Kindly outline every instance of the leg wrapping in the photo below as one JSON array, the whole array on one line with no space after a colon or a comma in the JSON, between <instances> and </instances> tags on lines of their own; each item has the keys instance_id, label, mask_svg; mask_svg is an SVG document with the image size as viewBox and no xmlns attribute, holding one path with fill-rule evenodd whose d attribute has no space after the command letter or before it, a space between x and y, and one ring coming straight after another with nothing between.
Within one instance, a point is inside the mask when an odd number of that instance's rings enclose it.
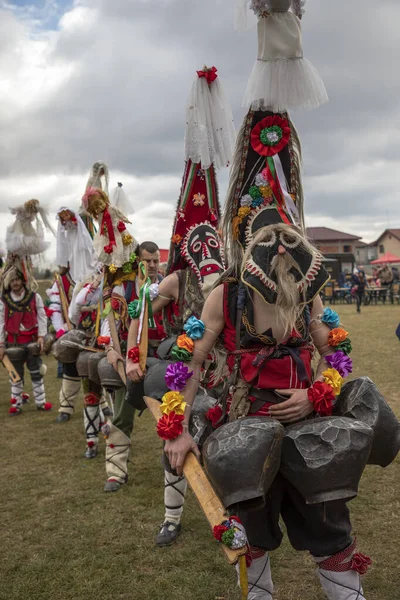
<instances>
[{"instance_id":1,"label":"leg wrapping","mask_svg":"<svg viewBox=\"0 0 400 600\"><path fill-rule=\"evenodd\" d=\"M81 387L81 379L78 377L70 377L64 374L62 379L62 383L60 391L59 400L60 405L59 412L62 413L73 414L74 410L74 404L79 395Z\"/></svg>"},{"instance_id":2,"label":"leg wrapping","mask_svg":"<svg viewBox=\"0 0 400 600\"><path fill-rule=\"evenodd\" d=\"M248 600L272 600L273 586L270 563L270 557L268 552L264 552L262 556L257 558L253 558L251 564L248 568L247 575L248 573ZM236 569L239 576L239 565L236 565Z\"/></svg>"},{"instance_id":3,"label":"leg wrapping","mask_svg":"<svg viewBox=\"0 0 400 600\"><path fill-rule=\"evenodd\" d=\"M36 406L39 407L43 406L46 402L44 382L42 377L38 378L31 371L33 394Z\"/></svg>"},{"instance_id":4,"label":"leg wrapping","mask_svg":"<svg viewBox=\"0 0 400 600\"><path fill-rule=\"evenodd\" d=\"M106 426L107 430L106 451L106 471L108 481L113 480L122 483L126 483L128 476L128 464L130 453L131 441L125 434L110 422L108 422Z\"/></svg>"},{"instance_id":5,"label":"leg wrapping","mask_svg":"<svg viewBox=\"0 0 400 600\"><path fill-rule=\"evenodd\" d=\"M187 482L185 476L177 476L165 471L165 489L164 493L165 511L165 521L171 522L179 525L183 511L183 508L185 500L185 496L187 488Z\"/></svg>"},{"instance_id":6,"label":"leg wrapping","mask_svg":"<svg viewBox=\"0 0 400 600\"><path fill-rule=\"evenodd\" d=\"M87 444L90 446L97 444L99 431L101 426L101 412L99 404L100 402L100 396L91 392L91 393L84 395L84 423L85 427Z\"/></svg>"},{"instance_id":7,"label":"leg wrapping","mask_svg":"<svg viewBox=\"0 0 400 600\"><path fill-rule=\"evenodd\" d=\"M16 383L11 383L11 404L17 408L20 408L23 402L23 391L24 383L22 380Z\"/></svg>"}]
</instances>

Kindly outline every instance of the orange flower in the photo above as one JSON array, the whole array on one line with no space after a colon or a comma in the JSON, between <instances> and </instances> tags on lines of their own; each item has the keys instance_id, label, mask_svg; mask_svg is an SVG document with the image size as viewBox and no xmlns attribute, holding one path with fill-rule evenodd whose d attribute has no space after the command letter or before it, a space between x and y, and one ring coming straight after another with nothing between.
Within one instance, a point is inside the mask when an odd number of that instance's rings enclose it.
<instances>
[{"instance_id":1,"label":"orange flower","mask_svg":"<svg viewBox=\"0 0 400 600\"><path fill-rule=\"evenodd\" d=\"M171 239L172 243L176 244L180 244L181 241L183 237L178 234L174 234Z\"/></svg>"},{"instance_id":2,"label":"orange flower","mask_svg":"<svg viewBox=\"0 0 400 600\"><path fill-rule=\"evenodd\" d=\"M193 353L194 347L194 341L185 334L183 334L177 338L177 344L179 348L184 349L191 353Z\"/></svg>"},{"instance_id":3,"label":"orange flower","mask_svg":"<svg viewBox=\"0 0 400 600\"><path fill-rule=\"evenodd\" d=\"M195 206L202 206L205 204L204 199L205 201L205 196L204 194L196 193L193 198L193 202Z\"/></svg>"},{"instance_id":4,"label":"orange flower","mask_svg":"<svg viewBox=\"0 0 400 600\"><path fill-rule=\"evenodd\" d=\"M345 341L348 336L348 332L341 328L335 328L330 331L328 341L329 339L329 344L331 347L335 347L339 345L341 343Z\"/></svg>"}]
</instances>

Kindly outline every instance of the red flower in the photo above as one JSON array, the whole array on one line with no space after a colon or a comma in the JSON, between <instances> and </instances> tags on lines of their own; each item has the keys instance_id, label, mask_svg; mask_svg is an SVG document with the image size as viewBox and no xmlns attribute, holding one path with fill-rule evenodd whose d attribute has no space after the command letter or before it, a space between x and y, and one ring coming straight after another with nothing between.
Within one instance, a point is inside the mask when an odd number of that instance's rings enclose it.
<instances>
[{"instance_id":1,"label":"red flower","mask_svg":"<svg viewBox=\"0 0 400 600\"><path fill-rule=\"evenodd\" d=\"M205 69L201 71L197 71L198 77L201 78L206 78L208 84L210 84L216 80L218 76L217 73L217 68L214 66L209 69Z\"/></svg>"},{"instance_id":2,"label":"red flower","mask_svg":"<svg viewBox=\"0 0 400 600\"><path fill-rule=\"evenodd\" d=\"M160 437L165 440L171 440L175 439L182 434L183 430L182 422L184 419L184 415L178 415L173 411L168 415L164 414L157 424L157 432Z\"/></svg>"},{"instance_id":3,"label":"red flower","mask_svg":"<svg viewBox=\"0 0 400 600\"><path fill-rule=\"evenodd\" d=\"M222 537L223 533L224 533L230 529L227 526L223 525L215 525L213 529L213 535L216 540L220 542L222 541Z\"/></svg>"},{"instance_id":4,"label":"red flower","mask_svg":"<svg viewBox=\"0 0 400 600\"><path fill-rule=\"evenodd\" d=\"M111 301L111 308L115 311L119 311L120 305L119 301L115 298L114 297Z\"/></svg>"},{"instance_id":5,"label":"red flower","mask_svg":"<svg viewBox=\"0 0 400 600\"><path fill-rule=\"evenodd\" d=\"M97 338L97 342L98 346L105 346L109 344L110 344L110 337L108 336L100 336Z\"/></svg>"},{"instance_id":6,"label":"red flower","mask_svg":"<svg viewBox=\"0 0 400 600\"><path fill-rule=\"evenodd\" d=\"M74 215L72 218L71 216L71 222L75 224L77 223L77 219Z\"/></svg>"},{"instance_id":7,"label":"red flower","mask_svg":"<svg viewBox=\"0 0 400 600\"><path fill-rule=\"evenodd\" d=\"M9 414L16 414L20 412L20 409L15 406L11 406L9 410Z\"/></svg>"},{"instance_id":8,"label":"red flower","mask_svg":"<svg viewBox=\"0 0 400 600\"><path fill-rule=\"evenodd\" d=\"M109 444L109 448L114 449L115 445L113 444Z\"/></svg>"},{"instance_id":9,"label":"red flower","mask_svg":"<svg viewBox=\"0 0 400 600\"><path fill-rule=\"evenodd\" d=\"M49 411L51 410L53 405L49 402L45 402L43 406L43 408L45 411Z\"/></svg>"},{"instance_id":10,"label":"red flower","mask_svg":"<svg viewBox=\"0 0 400 600\"><path fill-rule=\"evenodd\" d=\"M16 405L17 403L17 399L14 397L13 396L10 400L10 402L12 405Z\"/></svg>"},{"instance_id":11,"label":"red flower","mask_svg":"<svg viewBox=\"0 0 400 600\"><path fill-rule=\"evenodd\" d=\"M117 227L118 231L121 233L126 230L126 228L125 224L121 221L119 221Z\"/></svg>"},{"instance_id":12,"label":"red flower","mask_svg":"<svg viewBox=\"0 0 400 600\"><path fill-rule=\"evenodd\" d=\"M352 558L351 567L351 569L357 571L360 575L364 575L367 571L369 567L372 563L371 559L367 556L361 553L355 553Z\"/></svg>"},{"instance_id":13,"label":"red flower","mask_svg":"<svg viewBox=\"0 0 400 600\"><path fill-rule=\"evenodd\" d=\"M251 133L251 144L254 150L259 154L265 156L273 156L281 151L288 144L290 136L290 128L287 120L277 115L267 117L260 121L253 129ZM281 138L275 143L271 142L271 145L267 145L262 142L260 137L264 129L277 128L281 130L282 134Z\"/></svg>"},{"instance_id":14,"label":"red flower","mask_svg":"<svg viewBox=\"0 0 400 600\"><path fill-rule=\"evenodd\" d=\"M113 245L111 244L107 244L109 245L104 246L104 252L108 254L112 254L113 250Z\"/></svg>"},{"instance_id":15,"label":"red flower","mask_svg":"<svg viewBox=\"0 0 400 600\"><path fill-rule=\"evenodd\" d=\"M136 346L136 347L131 348L128 352L128 358L131 362L135 363L139 363L140 356L139 347Z\"/></svg>"},{"instance_id":16,"label":"red flower","mask_svg":"<svg viewBox=\"0 0 400 600\"><path fill-rule=\"evenodd\" d=\"M321 416L328 416L332 415L332 411L333 407L332 401L335 399L335 395L331 386L325 383L318 381L316 381L311 388L308 389L308 398L314 406L314 410Z\"/></svg>"},{"instance_id":17,"label":"red flower","mask_svg":"<svg viewBox=\"0 0 400 600\"><path fill-rule=\"evenodd\" d=\"M29 394L24 392L22 395L22 399L25 401L28 401L30 399L30 395Z\"/></svg>"},{"instance_id":18,"label":"red flower","mask_svg":"<svg viewBox=\"0 0 400 600\"><path fill-rule=\"evenodd\" d=\"M98 395L94 393L88 393L84 398L84 404L90 406L97 406L99 403L100 399Z\"/></svg>"},{"instance_id":19,"label":"red flower","mask_svg":"<svg viewBox=\"0 0 400 600\"><path fill-rule=\"evenodd\" d=\"M95 444L93 441L89 441L88 440L87 445L89 448L93 448Z\"/></svg>"},{"instance_id":20,"label":"red flower","mask_svg":"<svg viewBox=\"0 0 400 600\"><path fill-rule=\"evenodd\" d=\"M221 407L222 406L218 405L216 406L211 408L207 411L205 415L207 419L211 422L213 428L217 428L218 422L222 416L223 412Z\"/></svg>"}]
</instances>

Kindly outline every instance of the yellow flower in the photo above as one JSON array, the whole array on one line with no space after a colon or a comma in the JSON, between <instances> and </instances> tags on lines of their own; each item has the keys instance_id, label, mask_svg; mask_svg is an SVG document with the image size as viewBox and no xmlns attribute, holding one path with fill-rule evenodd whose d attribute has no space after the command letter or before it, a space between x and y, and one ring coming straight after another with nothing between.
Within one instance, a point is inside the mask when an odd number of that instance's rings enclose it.
<instances>
[{"instance_id":1,"label":"yellow flower","mask_svg":"<svg viewBox=\"0 0 400 600\"><path fill-rule=\"evenodd\" d=\"M110 264L108 268L110 273L112 274L116 273L117 269L117 268L114 264Z\"/></svg>"},{"instance_id":2,"label":"yellow flower","mask_svg":"<svg viewBox=\"0 0 400 600\"><path fill-rule=\"evenodd\" d=\"M183 415L186 406L186 402L184 402L184 396L178 392L174 391L169 391L164 395L162 399L162 403L160 409L163 414L168 415L173 412L178 415Z\"/></svg>"},{"instance_id":3,"label":"yellow flower","mask_svg":"<svg viewBox=\"0 0 400 600\"><path fill-rule=\"evenodd\" d=\"M242 219L243 219L251 212L251 208L247 206L242 206L244 207L239 208L238 213L238 217Z\"/></svg>"},{"instance_id":4,"label":"yellow flower","mask_svg":"<svg viewBox=\"0 0 400 600\"><path fill-rule=\"evenodd\" d=\"M344 380L336 369L330 368L325 371L322 374L325 379L325 383L331 386L336 397L340 394L342 385Z\"/></svg>"},{"instance_id":5,"label":"yellow flower","mask_svg":"<svg viewBox=\"0 0 400 600\"><path fill-rule=\"evenodd\" d=\"M259 187L261 193L264 199L265 198L270 198L272 195L272 190L270 186L271 185L265 185Z\"/></svg>"},{"instance_id":6,"label":"yellow flower","mask_svg":"<svg viewBox=\"0 0 400 600\"><path fill-rule=\"evenodd\" d=\"M126 246L130 245L133 241L133 237L130 234L126 234L123 238L122 240L124 245Z\"/></svg>"}]
</instances>

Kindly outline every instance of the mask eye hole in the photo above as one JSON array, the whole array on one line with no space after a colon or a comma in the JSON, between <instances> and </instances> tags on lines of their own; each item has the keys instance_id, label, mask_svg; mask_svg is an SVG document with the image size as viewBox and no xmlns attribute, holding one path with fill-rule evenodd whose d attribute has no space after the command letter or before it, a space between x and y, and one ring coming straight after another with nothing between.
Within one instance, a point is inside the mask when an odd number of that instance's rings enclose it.
<instances>
[{"instance_id":1,"label":"mask eye hole","mask_svg":"<svg viewBox=\"0 0 400 600\"><path fill-rule=\"evenodd\" d=\"M194 252L196 253L200 251L202 246L202 245L201 241L197 241L193 243L191 247L192 252Z\"/></svg>"},{"instance_id":2,"label":"mask eye hole","mask_svg":"<svg viewBox=\"0 0 400 600\"><path fill-rule=\"evenodd\" d=\"M270 247L274 245L277 241L277 237L275 231L271 230L266 234L266 235L263 241L258 244L260 246Z\"/></svg>"},{"instance_id":3,"label":"mask eye hole","mask_svg":"<svg viewBox=\"0 0 400 600\"><path fill-rule=\"evenodd\" d=\"M280 235L280 239L282 243L285 247L292 248L293 248L299 245L300 241L299 237L292 235L289 233L281 233Z\"/></svg>"},{"instance_id":4,"label":"mask eye hole","mask_svg":"<svg viewBox=\"0 0 400 600\"><path fill-rule=\"evenodd\" d=\"M209 246L212 248L218 248L219 246L219 244L217 240L213 237L209 237L207 241Z\"/></svg>"}]
</instances>

